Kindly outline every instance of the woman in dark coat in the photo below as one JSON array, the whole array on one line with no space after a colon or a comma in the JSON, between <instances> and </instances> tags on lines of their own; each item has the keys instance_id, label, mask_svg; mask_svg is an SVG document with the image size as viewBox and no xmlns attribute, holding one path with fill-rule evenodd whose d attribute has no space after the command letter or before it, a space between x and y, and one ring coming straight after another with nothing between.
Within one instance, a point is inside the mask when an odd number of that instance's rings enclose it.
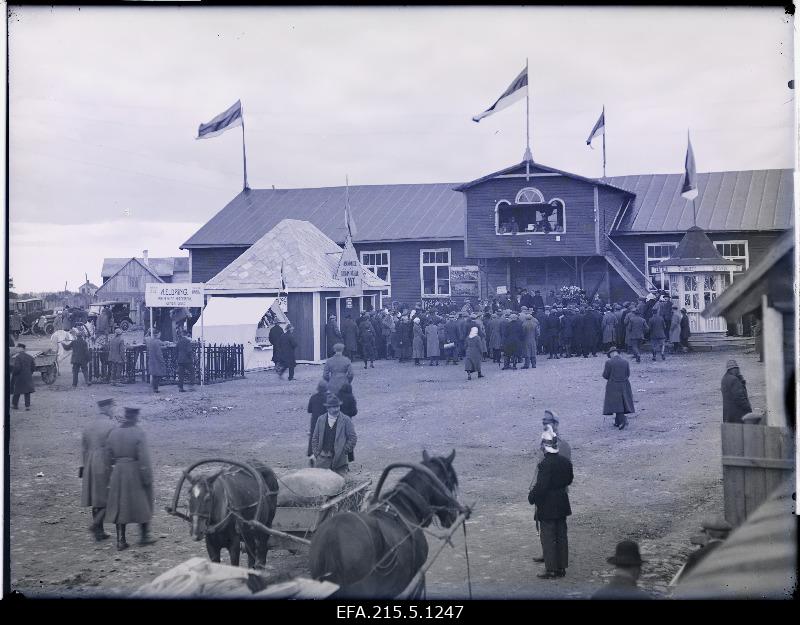
<instances>
[{"instance_id":1,"label":"woman in dark coat","mask_svg":"<svg viewBox=\"0 0 800 625\"><path fill-rule=\"evenodd\" d=\"M311 414L310 421L309 436L307 452L307 456L310 461L313 458L312 445L312 436L318 419L321 415L326 414L327 410L324 405L328 391L328 383L324 380L319 380L317 388L317 392L311 396L308 403L307 412Z\"/></svg>"},{"instance_id":2,"label":"woman in dark coat","mask_svg":"<svg viewBox=\"0 0 800 625\"><path fill-rule=\"evenodd\" d=\"M361 345L361 352L364 359L364 368L367 369L367 362L369 361L373 369L377 350L374 326L368 317L364 317L359 326L359 341Z\"/></svg>"},{"instance_id":3,"label":"woman in dark coat","mask_svg":"<svg viewBox=\"0 0 800 625\"><path fill-rule=\"evenodd\" d=\"M289 374L288 379L290 381L294 380L294 373L296 365L296 350L298 343L293 331L293 326L288 324L284 333L280 338L279 358L283 368L279 371L281 378L286 368Z\"/></svg>"},{"instance_id":4,"label":"woman in dark coat","mask_svg":"<svg viewBox=\"0 0 800 625\"><path fill-rule=\"evenodd\" d=\"M124 422L109 433L106 445L107 464L112 467L109 482L109 488L106 512L106 519L116 525L117 533L117 549L121 550L129 548L125 534L125 526L129 523L141 524L140 544L149 544L155 541L149 536L149 523L152 518L154 505L152 480L153 474L148 446L144 432L137 426L139 408L125 408Z\"/></svg>"},{"instance_id":5,"label":"woman in dark coat","mask_svg":"<svg viewBox=\"0 0 800 625\"><path fill-rule=\"evenodd\" d=\"M609 358L605 364L603 376L607 381L605 392L603 411L604 415L616 414L614 426L621 430L625 428L628 422L624 415L635 412L631 386L629 381L630 369L628 361L620 357L618 350L613 346L608 353Z\"/></svg>"},{"instance_id":6,"label":"woman in dark coat","mask_svg":"<svg viewBox=\"0 0 800 625\"><path fill-rule=\"evenodd\" d=\"M466 342L466 354L464 360L464 366L468 376L467 379L472 380L471 375L474 371L478 373L478 378L484 377L481 372L482 350L481 352L482 345L480 337L478 335L478 327L472 327Z\"/></svg>"},{"instance_id":7,"label":"woman in dark coat","mask_svg":"<svg viewBox=\"0 0 800 625\"><path fill-rule=\"evenodd\" d=\"M341 413L353 418L358 412L357 407L357 403L352 391L352 386L348 383L344 383L337 393L337 395L342 402L340 408ZM350 451L348 454L348 462L354 462L354 452Z\"/></svg>"}]
</instances>

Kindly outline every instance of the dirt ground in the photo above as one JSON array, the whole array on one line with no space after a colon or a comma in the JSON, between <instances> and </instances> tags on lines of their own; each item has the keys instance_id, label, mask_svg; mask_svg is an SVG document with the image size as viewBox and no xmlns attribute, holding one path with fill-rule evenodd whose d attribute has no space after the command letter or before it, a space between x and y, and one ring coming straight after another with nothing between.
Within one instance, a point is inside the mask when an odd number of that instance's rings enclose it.
<instances>
[{"instance_id":1,"label":"dirt ground","mask_svg":"<svg viewBox=\"0 0 800 625\"><path fill-rule=\"evenodd\" d=\"M692 549L689 540L704 516L723 512L720 451L721 403L719 385L727 358L738 358L755 411L765 406L763 370L752 353L707 352L631 364L636 413L621 433L602 414L604 356L550 361L542 357L536 370L500 372L494 364L484 363L485 379L467 382L462 366L419 367L380 360L374 369L355 368L354 387L360 411L354 420L358 435L353 479L377 479L388 462L420 460L422 450L444 455L454 449L462 500L475 506L466 529L472 593L475 598L588 597L612 572L606 560L620 539L638 540L645 560L641 585L656 594L669 596L667 584ZM182 468L199 459L214 456L261 459L279 473L306 466L307 402L321 374L320 366L298 366L295 382L281 380L272 372L256 372L242 380L213 385L180 395L174 385L153 396L143 383L124 387L80 386L73 391L66 369L50 388L38 381L31 412L15 411L10 415L11 515L11 587L28 596L127 595L178 563L205 553L204 543L191 541L186 523L165 513ZM148 436L155 470L156 510L153 525L158 544L116 552L112 539L96 544L87 532L91 512L80 507L80 429L95 412L95 401L113 395L120 405L142 406L141 425ZM527 493L535 461L543 413L547 407L559 414L561 435L572 446L575 480L569 491L573 514L568 520L570 564L565 579L537 580L542 567L531 559L541 553ZM464 535L460 530L427 572L428 598L463 598L468 596ZM308 574L305 555L273 550L268 557L268 571L275 580Z\"/></svg>"}]
</instances>

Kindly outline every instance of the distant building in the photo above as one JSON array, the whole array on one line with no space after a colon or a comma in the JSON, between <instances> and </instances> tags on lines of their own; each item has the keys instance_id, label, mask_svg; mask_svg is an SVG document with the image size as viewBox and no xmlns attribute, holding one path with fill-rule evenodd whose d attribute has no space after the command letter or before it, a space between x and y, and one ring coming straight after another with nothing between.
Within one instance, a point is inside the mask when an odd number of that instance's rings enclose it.
<instances>
[{"instance_id":1,"label":"distant building","mask_svg":"<svg viewBox=\"0 0 800 625\"><path fill-rule=\"evenodd\" d=\"M79 293L90 298L93 298L96 292L98 287L92 283L87 280L86 282L79 287Z\"/></svg>"},{"instance_id":2,"label":"distant building","mask_svg":"<svg viewBox=\"0 0 800 625\"><path fill-rule=\"evenodd\" d=\"M189 257L149 258L145 249L143 256L136 259L163 282L170 283L184 283L189 282ZM101 271L101 277L104 284L132 259L130 258L105 258Z\"/></svg>"}]
</instances>

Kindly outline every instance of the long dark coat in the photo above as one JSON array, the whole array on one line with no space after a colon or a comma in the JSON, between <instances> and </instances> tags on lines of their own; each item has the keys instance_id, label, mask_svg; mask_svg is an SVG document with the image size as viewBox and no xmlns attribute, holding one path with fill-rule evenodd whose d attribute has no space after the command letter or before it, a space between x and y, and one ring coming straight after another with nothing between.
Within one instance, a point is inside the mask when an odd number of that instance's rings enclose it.
<instances>
[{"instance_id":1,"label":"long dark coat","mask_svg":"<svg viewBox=\"0 0 800 625\"><path fill-rule=\"evenodd\" d=\"M686 341L691 335L689 318L688 315L682 315L680 321L680 341Z\"/></svg>"},{"instance_id":2,"label":"long dark coat","mask_svg":"<svg viewBox=\"0 0 800 625\"><path fill-rule=\"evenodd\" d=\"M176 340L176 364L190 365L193 364L193 352L191 340L187 336L183 335Z\"/></svg>"},{"instance_id":3,"label":"long dark coat","mask_svg":"<svg viewBox=\"0 0 800 625\"><path fill-rule=\"evenodd\" d=\"M530 319L526 319L522 324L524 335L522 353L523 357L535 358L537 351L537 338L540 332L539 323L535 317Z\"/></svg>"},{"instance_id":4,"label":"long dark coat","mask_svg":"<svg viewBox=\"0 0 800 625\"><path fill-rule=\"evenodd\" d=\"M276 323L270 330L268 335L268 339L273 348L273 351L271 360L275 363L279 363L281 338L283 336L284 332L280 325Z\"/></svg>"},{"instance_id":5,"label":"long dark coat","mask_svg":"<svg viewBox=\"0 0 800 625\"><path fill-rule=\"evenodd\" d=\"M334 352L333 346L338 343L343 343L342 335L335 322L329 320L326 325L326 336L328 355L332 355Z\"/></svg>"},{"instance_id":6,"label":"long dark coat","mask_svg":"<svg viewBox=\"0 0 800 625\"><path fill-rule=\"evenodd\" d=\"M439 329L437 323L431 322L425 327L426 345L427 355L429 358L434 357L440 357L439 336Z\"/></svg>"},{"instance_id":7,"label":"long dark coat","mask_svg":"<svg viewBox=\"0 0 800 625\"><path fill-rule=\"evenodd\" d=\"M74 364L87 365L90 359L90 354L88 344L81 334L77 336L65 349L71 350L72 354L71 359L71 364L76 365Z\"/></svg>"},{"instance_id":8,"label":"long dark coat","mask_svg":"<svg viewBox=\"0 0 800 625\"><path fill-rule=\"evenodd\" d=\"M367 318L359 325L359 340L361 345L362 355L365 361L373 361L376 356L376 338L374 326Z\"/></svg>"},{"instance_id":9,"label":"long dark coat","mask_svg":"<svg viewBox=\"0 0 800 625\"><path fill-rule=\"evenodd\" d=\"M521 322L517 319L509 322L504 338L504 351L507 356L514 356L520 354L522 345L524 340L524 331Z\"/></svg>"},{"instance_id":10,"label":"long dark coat","mask_svg":"<svg viewBox=\"0 0 800 625\"><path fill-rule=\"evenodd\" d=\"M466 339L466 354L464 360L465 371L470 372L481 372L482 348L481 340L479 336Z\"/></svg>"},{"instance_id":11,"label":"long dark coat","mask_svg":"<svg viewBox=\"0 0 800 625\"><path fill-rule=\"evenodd\" d=\"M502 349L502 339L500 327L500 319L493 318L489 320L487 325L488 343L488 348L491 350L497 350Z\"/></svg>"},{"instance_id":12,"label":"long dark coat","mask_svg":"<svg viewBox=\"0 0 800 625\"><path fill-rule=\"evenodd\" d=\"M536 508L534 519L544 521L561 519L571 515L571 508L566 488L573 482L573 467L571 461L557 453L548 453L543 461L538 464L536 482L529 494L529 502L534 504Z\"/></svg>"},{"instance_id":13,"label":"long dark coat","mask_svg":"<svg viewBox=\"0 0 800 625\"><path fill-rule=\"evenodd\" d=\"M401 352L404 359L412 358L413 328L413 323L409 320L407 321L402 321L399 325L399 329L401 340Z\"/></svg>"},{"instance_id":14,"label":"long dark coat","mask_svg":"<svg viewBox=\"0 0 800 625\"><path fill-rule=\"evenodd\" d=\"M12 358L12 376L11 393L20 395L35 392L33 380L33 375L35 368L35 360L26 352L20 352Z\"/></svg>"},{"instance_id":15,"label":"long dark coat","mask_svg":"<svg viewBox=\"0 0 800 625\"><path fill-rule=\"evenodd\" d=\"M114 524L147 523L152 519L154 505L152 484L153 474L147 442L144 432L138 426L127 423L113 429L108 436L106 448L107 464L112 465L105 519Z\"/></svg>"},{"instance_id":16,"label":"long dark coat","mask_svg":"<svg viewBox=\"0 0 800 625\"><path fill-rule=\"evenodd\" d=\"M671 322L670 326L669 339L671 343L676 343L680 342L681 338L681 323L682 321L680 313L678 311L674 311Z\"/></svg>"},{"instance_id":17,"label":"long dark coat","mask_svg":"<svg viewBox=\"0 0 800 625\"><path fill-rule=\"evenodd\" d=\"M296 350L298 343L296 338L293 332L284 332L280 338L279 347L279 354L280 362L286 367L294 367L296 364Z\"/></svg>"},{"instance_id":18,"label":"long dark coat","mask_svg":"<svg viewBox=\"0 0 800 625\"><path fill-rule=\"evenodd\" d=\"M742 416L752 411L747 392L744 378L740 375L735 375L729 369L722 378L721 388L723 403L723 422L728 423L742 423Z\"/></svg>"},{"instance_id":19,"label":"long dark coat","mask_svg":"<svg viewBox=\"0 0 800 625\"><path fill-rule=\"evenodd\" d=\"M631 386L629 381L630 369L628 361L618 355L612 357L607 360L604 367L603 376L607 381L604 400L603 415L621 413L627 414L635 412Z\"/></svg>"},{"instance_id":20,"label":"long dark coat","mask_svg":"<svg viewBox=\"0 0 800 625\"><path fill-rule=\"evenodd\" d=\"M645 333L649 328L647 321L637 313L636 315L629 315L626 321L626 336L628 340L640 339L644 339Z\"/></svg>"},{"instance_id":21,"label":"long dark coat","mask_svg":"<svg viewBox=\"0 0 800 625\"><path fill-rule=\"evenodd\" d=\"M115 426L114 422L106 416L97 418L85 428L82 434L82 459L81 464L83 468L81 502L81 506L105 508L107 502L110 468L107 462L107 453L106 449L108 436Z\"/></svg>"},{"instance_id":22,"label":"long dark coat","mask_svg":"<svg viewBox=\"0 0 800 625\"><path fill-rule=\"evenodd\" d=\"M145 340L148 356L148 371L151 376L163 377L167 375L166 365L163 353L162 344L159 339L151 337Z\"/></svg>"},{"instance_id":23,"label":"long dark coat","mask_svg":"<svg viewBox=\"0 0 800 625\"><path fill-rule=\"evenodd\" d=\"M425 347L424 332L421 326L421 323L413 323L413 342L412 357L416 359L419 358L425 358Z\"/></svg>"},{"instance_id":24,"label":"long dark coat","mask_svg":"<svg viewBox=\"0 0 800 625\"><path fill-rule=\"evenodd\" d=\"M660 315L653 315L649 321L650 335L651 340L662 340L666 338L666 330L664 320Z\"/></svg>"},{"instance_id":25,"label":"long dark coat","mask_svg":"<svg viewBox=\"0 0 800 625\"><path fill-rule=\"evenodd\" d=\"M550 314L545 315L545 319L542 330L543 334L543 341L557 341L559 337L560 325L559 317L551 312ZM549 342L545 344L549 346Z\"/></svg>"},{"instance_id":26,"label":"long dark coat","mask_svg":"<svg viewBox=\"0 0 800 625\"><path fill-rule=\"evenodd\" d=\"M616 327L618 321L616 317L611 311L607 311L603 316L602 323L602 343L613 343L616 339Z\"/></svg>"},{"instance_id":27,"label":"long dark coat","mask_svg":"<svg viewBox=\"0 0 800 625\"><path fill-rule=\"evenodd\" d=\"M349 318L345 318L341 324L341 331L345 347L352 355L358 352L358 328L355 322Z\"/></svg>"}]
</instances>

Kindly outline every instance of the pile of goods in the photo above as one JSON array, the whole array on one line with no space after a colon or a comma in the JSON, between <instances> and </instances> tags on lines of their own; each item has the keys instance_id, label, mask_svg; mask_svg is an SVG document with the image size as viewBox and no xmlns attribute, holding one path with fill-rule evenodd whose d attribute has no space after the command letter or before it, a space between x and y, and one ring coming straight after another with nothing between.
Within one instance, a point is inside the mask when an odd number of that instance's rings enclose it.
<instances>
[{"instance_id":1,"label":"pile of goods","mask_svg":"<svg viewBox=\"0 0 800 625\"><path fill-rule=\"evenodd\" d=\"M346 482L345 478L328 469L304 468L277 477L279 484L279 489L277 497L277 507L312 507L321 505L331 498L344 492Z\"/></svg>"}]
</instances>

